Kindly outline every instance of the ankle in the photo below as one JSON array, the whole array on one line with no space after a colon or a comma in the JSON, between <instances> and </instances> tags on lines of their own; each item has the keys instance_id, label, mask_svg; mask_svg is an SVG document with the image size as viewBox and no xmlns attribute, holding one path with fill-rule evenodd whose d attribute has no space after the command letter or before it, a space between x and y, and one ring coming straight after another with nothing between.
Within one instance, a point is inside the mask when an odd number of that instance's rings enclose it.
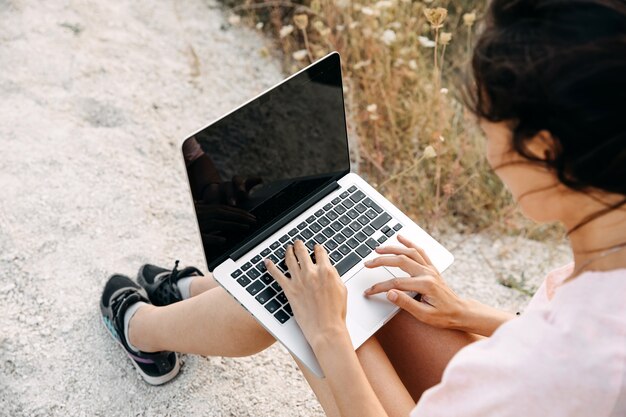
<instances>
[{"instance_id":1,"label":"ankle","mask_svg":"<svg viewBox=\"0 0 626 417\"><path fill-rule=\"evenodd\" d=\"M144 352L153 352L160 351L154 345L151 340L152 336L148 326L149 320L150 317L157 307L146 303L137 310L128 323L128 328L127 341L135 347Z\"/></svg>"}]
</instances>

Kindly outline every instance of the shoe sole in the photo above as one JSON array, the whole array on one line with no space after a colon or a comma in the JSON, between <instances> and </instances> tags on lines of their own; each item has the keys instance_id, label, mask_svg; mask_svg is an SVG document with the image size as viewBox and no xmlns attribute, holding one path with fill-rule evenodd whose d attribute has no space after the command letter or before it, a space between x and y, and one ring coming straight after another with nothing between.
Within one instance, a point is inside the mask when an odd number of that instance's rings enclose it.
<instances>
[{"instance_id":1,"label":"shoe sole","mask_svg":"<svg viewBox=\"0 0 626 417\"><path fill-rule=\"evenodd\" d=\"M107 333L123 350L142 379L147 383L154 386L162 385L172 380L179 374L182 365L182 361L179 357L175 351L176 359L174 367L169 373L158 377L151 376L145 373L138 365L133 358L132 358L123 345L113 334L109 329L104 320L104 316L100 313L102 323Z\"/></svg>"}]
</instances>

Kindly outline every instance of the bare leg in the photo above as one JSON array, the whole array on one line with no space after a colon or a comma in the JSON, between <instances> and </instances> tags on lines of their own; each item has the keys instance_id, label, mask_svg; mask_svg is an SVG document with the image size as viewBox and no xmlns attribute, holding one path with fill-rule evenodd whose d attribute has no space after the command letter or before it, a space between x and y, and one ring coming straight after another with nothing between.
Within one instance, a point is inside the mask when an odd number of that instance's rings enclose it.
<instances>
[{"instance_id":1,"label":"bare leg","mask_svg":"<svg viewBox=\"0 0 626 417\"><path fill-rule=\"evenodd\" d=\"M440 382L445 368L452 357L461 349L469 344L482 338L481 336L455 330L436 328L418 321L406 312L400 311L393 319L377 332L376 336L403 383L413 398L417 402L424 391Z\"/></svg>"},{"instance_id":2,"label":"bare leg","mask_svg":"<svg viewBox=\"0 0 626 417\"><path fill-rule=\"evenodd\" d=\"M129 338L131 343L141 350L148 352L165 350L209 356L227 356L231 357L246 356L262 351L274 343L275 339L261 327L253 317L209 277L197 277L191 284L190 291L193 296L186 300L163 307L145 306L139 309L130 322L129 327Z\"/></svg>"}]
</instances>

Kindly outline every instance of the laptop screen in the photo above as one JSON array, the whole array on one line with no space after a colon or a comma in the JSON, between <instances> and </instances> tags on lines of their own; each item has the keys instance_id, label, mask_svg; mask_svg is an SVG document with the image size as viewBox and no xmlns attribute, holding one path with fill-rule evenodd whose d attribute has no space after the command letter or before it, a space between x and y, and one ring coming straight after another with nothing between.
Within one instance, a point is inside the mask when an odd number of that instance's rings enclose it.
<instances>
[{"instance_id":1,"label":"laptop screen","mask_svg":"<svg viewBox=\"0 0 626 417\"><path fill-rule=\"evenodd\" d=\"M237 248L268 227L317 191L346 174L350 167L345 119L339 55L333 53L190 137L183 144L183 153L208 267L211 270Z\"/></svg>"}]
</instances>

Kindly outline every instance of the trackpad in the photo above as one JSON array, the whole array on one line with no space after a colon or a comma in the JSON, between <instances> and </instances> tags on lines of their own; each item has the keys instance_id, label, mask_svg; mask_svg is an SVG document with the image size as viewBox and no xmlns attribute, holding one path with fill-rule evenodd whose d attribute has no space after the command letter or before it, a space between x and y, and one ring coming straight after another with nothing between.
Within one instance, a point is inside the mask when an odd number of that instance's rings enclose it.
<instances>
[{"instance_id":1,"label":"trackpad","mask_svg":"<svg viewBox=\"0 0 626 417\"><path fill-rule=\"evenodd\" d=\"M351 321L358 324L363 330L368 331L382 322L396 307L396 306L387 300L385 292L366 297L362 294L366 289L377 283L395 278L385 267L380 267L372 269L364 267L346 282L346 286L348 291L347 314Z\"/></svg>"}]
</instances>

